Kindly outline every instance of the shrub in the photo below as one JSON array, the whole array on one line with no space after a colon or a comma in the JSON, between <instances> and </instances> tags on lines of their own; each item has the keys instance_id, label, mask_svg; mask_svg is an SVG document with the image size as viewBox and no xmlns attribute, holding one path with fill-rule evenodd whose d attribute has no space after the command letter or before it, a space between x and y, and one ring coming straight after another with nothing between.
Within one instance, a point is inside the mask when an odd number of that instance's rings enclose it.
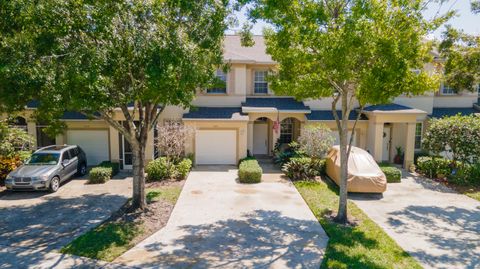
<instances>
[{"instance_id":1,"label":"shrub","mask_svg":"<svg viewBox=\"0 0 480 269\"><path fill-rule=\"evenodd\" d=\"M311 168L315 170L316 171L318 171L319 175L325 175L326 173L326 160L324 159L312 159L311 164Z\"/></svg>"},{"instance_id":2,"label":"shrub","mask_svg":"<svg viewBox=\"0 0 480 269\"><path fill-rule=\"evenodd\" d=\"M475 163L477 164L467 165L469 164L464 165L460 165L452 174L449 178L449 181L459 185L476 185L480 184L480 163Z\"/></svg>"},{"instance_id":3,"label":"shrub","mask_svg":"<svg viewBox=\"0 0 480 269\"><path fill-rule=\"evenodd\" d=\"M261 180L262 174L263 172L261 167L259 166L258 161L254 160L244 160L246 161L241 162L238 172L239 181L242 183L259 183Z\"/></svg>"},{"instance_id":4,"label":"shrub","mask_svg":"<svg viewBox=\"0 0 480 269\"><path fill-rule=\"evenodd\" d=\"M111 179L112 175L112 170L114 170L110 167L95 167L90 170L88 183L91 184L98 184L105 183Z\"/></svg>"},{"instance_id":5,"label":"shrub","mask_svg":"<svg viewBox=\"0 0 480 269\"><path fill-rule=\"evenodd\" d=\"M192 165L192 161L190 159L186 158L175 165L175 170L174 168L175 173L173 177L176 179L177 179L181 180L186 178L188 174L191 169Z\"/></svg>"},{"instance_id":6,"label":"shrub","mask_svg":"<svg viewBox=\"0 0 480 269\"><path fill-rule=\"evenodd\" d=\"M248 156L244 158L239 160L238 165L239 165L244 161L251 160L255 160L257 159L253 156Z\"/></svg>"},{"instance_id":7,"label":"shrub","mask_svg":"<svg viewBox=\"0 0 480 269\"><path fill-rule=\"evenodd\" d=\"M174 173L174 165L168 161L166 157L160 157L148 163L146 167L147 179L149 181L158 181L170 178Z\"/></svg>"},{"instance_id":8,"label":"shrub","mask_svg":"<svg viewBox=\"0 0 480 269\"><path fill-rule=\"evenodd\" d=\"M415 152L414 155L414 163L416 166L418 158L423 157L428 157L431 155L428 152L424 151L418 151L420 152Z\"/></svg>"},{"instance_id":9,"label":"shrub","mask_svg":"<svg viewBox=\"0 0 480 269\"><path fill-rule=\"evenodd\" d=\"M104 167L113 169L112 170L112 176L114 176L118 174L120 169L120 164L116 162L107 161L103 161L103 162L99 164L99 167Z\"/></svg>"},{"instance_id":10,"label":"shrub","mask_svg":"<svg viewBox=\"0 0 480 269\"><path fill-rule=\"evenodd\" d=\"M289 162L285 164L282 168L282 170L290 179L295 180L301 180L312 179L320 175L323 170L324 172L325 161L321 160L312 161L312 159L308 157L294 157L296 158L291 158Z\"/></svg>"},{"instance_id":11,"label":"shrub","mask_svg":"<svg viewBox=\"0 0 480 269\"><path fill-rule=\"evenodd\" d=\"M19 166L20 166L22 162L21 161L19 157L0 157L0 182L2 185L4 181L8 174Z\"/></svg>"},{"instance_id":12,"label":"shrub","mask_svg":"<svg viewBox=\"0 0 480 269\"><path fill-rule=\"evenodd\" d=\"M402 173L401 172L398 168L394 167L392 167L382 166L381 169L385 175L388 183L396 183L401 182Z\"/></svg>"},{"instance_id":13,"label":"shrub","mask_svg":"<svg viewBox=\"0 0 480 269\"><path fill-rule=\"evenodd\" d=\"M417 167L420 172L428 177L433 178L439 176L439 175L450 176L452 172L451 163L449 160L443 158L435 157L419 157L417 161Z\"/></svg>"},{"instance_id":14,"label":"shrub","mask_svg":"<svg viewBox=\"0 0 480 269\"><path fill-rule=\"evenodd\" d=\"M159 181L167 179L185 179L191 169L192 165L192 161L187 158L182 159L181 161L176 164L171 161L169 161L167 157L161 157L151 161L146 167L147 179L149 181Z\"/></svg>"},{"instance_id":15,"label":"shrub","mask_svg":"<svg viewBox=\"0 0 480 269\"><path fill-rule=\"evenodd\" d=\"M428 150L436 154L443 152L447 152L451 153L453 161L472 164L477 162L480 155L480 117L474 116L475 115L465 116L458 115L450 117L445 117L441 119L432 119L422 141L422 145Z\"/></svg>"}]
</instances>

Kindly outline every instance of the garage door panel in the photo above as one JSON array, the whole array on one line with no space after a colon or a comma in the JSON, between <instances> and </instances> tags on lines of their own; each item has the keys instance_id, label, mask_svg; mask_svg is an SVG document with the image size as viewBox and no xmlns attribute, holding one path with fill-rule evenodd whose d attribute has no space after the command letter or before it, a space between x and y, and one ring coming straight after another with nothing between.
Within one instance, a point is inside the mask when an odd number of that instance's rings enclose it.
<instances>
[{"instance_id":1,"label":"garage door panel","mask_svg":"<svg viewBox=\"0 0 480 269\"><path fill-rule=\"evenodd\" d=\"M236 164L237 149L236 144L236 130L201 130L196 133L195 151L196 153L196 164L227 164L232 165Z\"/></svg>"},{"instance_id":2,"label":"garage door panel","mask_svg":"<svg viewBox=\"0 0 480 269\"><path fill-rule=\"evenodd\" d=\"M109 159L109 147L108 130L67 130L67 140L68 144L73 145L78 145L85 151L87 158L87 162L89 166L97 165L101 162Z\"/></svg>"}]
</instances>

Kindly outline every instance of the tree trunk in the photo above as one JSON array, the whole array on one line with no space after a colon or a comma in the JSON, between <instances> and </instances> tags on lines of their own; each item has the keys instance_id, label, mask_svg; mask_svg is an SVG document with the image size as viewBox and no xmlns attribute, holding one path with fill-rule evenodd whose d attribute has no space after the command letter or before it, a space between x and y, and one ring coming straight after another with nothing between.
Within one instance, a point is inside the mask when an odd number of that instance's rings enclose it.
<instances>
[{"instance_id":1,"label":"tree trunk","mask_svg":"<svg viewBox=\"0 0 480 269\"><path fill-rule=\"evenodd\" d=\"M348 134L348 121L349 115L348 104L346 96L342 96L342 114L341 125L339 130L340 142L340 157L341 165L339 190L339 204L338 213L336 217L336 221L340 223L346 223L348 220L348 212L347 208L348 194L347 187L348 165L348 151L349 147Z\"/></svg>"},{"instance_id":2,"label":"tree trunk","mask_svg":"<svg viewBox=\"0 0 480 269\"><path fill-rule=\"evenodd\" d=\"M146 208L145 181L145 143L136 143L136 145L132 145L133 155L133 194L132 207L142 209L142 210Z\"/></svg>"}]
</instances>

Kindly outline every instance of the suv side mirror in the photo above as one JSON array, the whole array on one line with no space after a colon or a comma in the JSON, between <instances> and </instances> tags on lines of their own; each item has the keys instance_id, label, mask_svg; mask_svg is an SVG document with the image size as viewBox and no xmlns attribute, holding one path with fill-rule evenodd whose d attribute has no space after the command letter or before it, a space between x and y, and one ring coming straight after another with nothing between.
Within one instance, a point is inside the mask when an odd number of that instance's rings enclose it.
<instances>
[{"instance_id":1,"label":"suv side mirror","mask_svg":"<svg viewBox=\"0 0 480 269\"><path fill-rule=\"evenodd\" d=\"M62 162L62 166L64 166L64 167L68 165L70 162L70 160L68 159L64 159Z\"/></svg>"}]
</instances>

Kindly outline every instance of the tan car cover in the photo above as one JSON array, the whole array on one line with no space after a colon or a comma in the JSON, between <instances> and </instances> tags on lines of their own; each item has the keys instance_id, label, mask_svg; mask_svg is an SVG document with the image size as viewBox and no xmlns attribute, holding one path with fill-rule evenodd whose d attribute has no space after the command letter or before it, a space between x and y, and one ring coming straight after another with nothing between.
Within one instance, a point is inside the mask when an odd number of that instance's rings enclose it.
<instances>
[{"instance_id":1,"label":"tan car cover","mask_svg":"<svg viewBox=\"0 0 480 269\"><path fill-rule=\"evenodd\" d=\"M347 186L348 192L375 193L382 193L386 190L387 182L386 177L372 156L366 151L357 147L352 147L348 164L348 173ZM337 146L333 146L326 159L326 168L327 174L338 186L340 182L340 149L338 145Z\"/></svg>"}]
</instances>

